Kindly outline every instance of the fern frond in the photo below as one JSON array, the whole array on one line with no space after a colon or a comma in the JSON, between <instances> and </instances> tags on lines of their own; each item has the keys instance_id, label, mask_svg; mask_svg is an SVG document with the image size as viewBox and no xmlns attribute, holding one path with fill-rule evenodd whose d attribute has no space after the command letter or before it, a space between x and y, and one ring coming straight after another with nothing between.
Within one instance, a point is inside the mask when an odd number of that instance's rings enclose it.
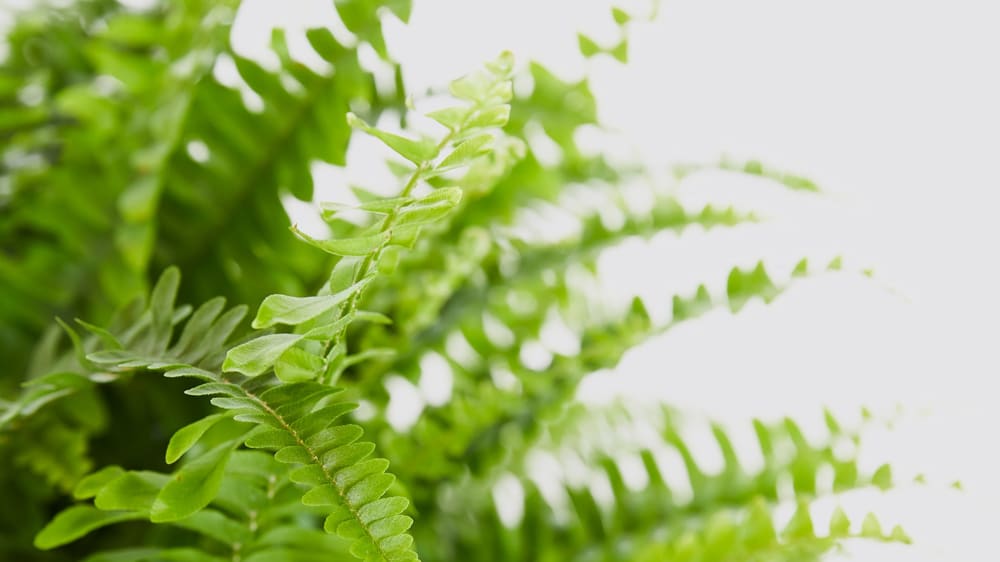
<instances>
[{"instance_id":1,"label":"fern frond","mask_svg":"<svg viewBox=\"0 0 1000 562\"><path fill-rule=\"evenodd\" d=\"M43 374L29 381L18 397L0 408L0 452L64 489L70 489L91 466L88 443L92 435L104 430L107 417L103 403L95 392L95 386L119 380L127 373L111 373L100 363L103 359L125 355L140 357L167 353L176 324L184 319L188 312L173 305L180 274L175 270L167 270L157 285L148 304L138 301L124 310L109 330L100 329L80 321L80 326L93 333L81 338L72 327L62 324L73 344L73 350L37 361L45 365ZM224 300L216 299L199 308L188 322L176 343L169 351L175 360L207 368L217 368L221 360L216 349L225 345L245 313L245 307L238 307L222 315ZM72 445L51 446L49 442L61 435L72 436ZM18 475L20 471L4 471L8 475ZM96 351L101 346L112 348L105 351ZM195 332L199 340L195 345Z\"/></svg>"},{"instance_id":2,"label":"fern frond","mask_svg":"<svg viewBox=\"0 0 1000 562\"><path fill-rule=\"evenodd\" d=\"M845 491L868 486L889 487L891 482L886 465L871 473L862 472L855 454L847 456L836 448L857 438L856 430L845 430L831 415L827 417L830 434L819 444L808 443L792 420L771 424L753 422L764 462L752 469L745 466L733 446L734 438L718 424L710 425L724 464L710 473L698 465L673 413L664 417L660 430L664 440L662 445L637 447L613 443L612 449L594 448L594 435L609 432L599 411L579 409L562 421L562 432L550 436L539 450L583 466L589 475L581 484L579 473L568 483L569 472L537 474L522 459L506 464L508 478L514 475L523 491L522 516L518 522L503 521L497 516L502 502L509 511L513 497L490 492L498 481L496 476L454 483L439 492L445 497L463 497L462 503L447 502L439 513L447 519L421 528L440 535L444 529L476 529L449 535L453 542L439 541L439 547L458 559L482 551L484 542L490 545L494 560L543 560L558 553L574 560L634 559L640 551L663 552L653 545L678 544L675 539L691 534L699 536L718 522L747 511L759 517L781 503L785 479L801 508L784 533L787 539L825 539L825 535L815 535L807 521L806 503L819 494ZM620 462L624 455L641 461L643 487L626 485ZM671 450L683 463L682 473L669 472L661 462L664 450ZM739 549L755 546L721 543L700 545L709 548L736 548L731 554L710 560L742 560ZM635 426L633 416L616 414L609 419L618 432ZM835 539L848 536L843 513L834 516L831 534ZM832 470L831 488L820 490L815 479L827 467ZM611 495L606 500L588 485L597 479L605 483ZM881 537L905 541L905 534L897 529ZM763 546L779 547L782 533L772 533L774 539ZM559 490L552 489L552 478L559 480ZM819 546L830 547L833 541L820 541ZM709 533L706 539L718 540ZM474 525L456 523L474 521Z\"/></svg>"},{"instance_id":3,"label":"fern frond","mask_svg":"<svg viewBox=\"0 0 1000 562\"><path fill-rule=\"evenodd\" d=\"M223 313L226 301L220 297L207 302L192 313L190 307L175 307L175 300L180 282L179 270L173 268L165 271L153 289L149 301L138 299L120 310L108 329L100 328L78 320L78 325L90 333L82 338L76 330L65 323L60 323L73 344L73 349L60 355L55 352L44 360L45 372L28 382L18 398L4 406L0 413L0 432L17 423L20 418L31 416L50 403L100 384L116 381L131 371L128 364L117 372L109 372L104 365L122 358L157 358L152 362L163 362L162 357L169 357L171 361L206 369L216 369L221 363L220 349L224 348L246 313L246 306L238 306ZM175 340L175 328L186 319L186 323Z\"/></svg>"},{"instance_id":4,"label":"fern frond","mask_svg":"<svg viewBox=\"0 0 1000 562\"><path fill-rule=\"evenodd\" d=\"M555 113L552 108L568 97L594 102L586 83L569 84L560 81L536 64L531 70L537 85L528 99L518 101L528 110L517 112L508 130L523 137L529 119L569 146L558 164L543 167L533 158L529 142L527 155L481 197L459 207L449 229L424 238L414 252L403 258L399 275L380 285L369 307L385 312L396 320L393 326L371 326L358 339L362 345L400 349L395 362L375 361L362 368L358 376L377 387L384 373L392 371L410 373L427 348L440 348L454 329L486 311L486 303L508 290L509 294L546 274L560 278L566 267L579 264L590 268L600 251L633 236L649 237L664 229L680 229L697 224L706 228L739 224L755 220L754 215L707 206L698 214L683 209L668 190L648 188L632 189L650 208L637 208L623 197L622 182L635 184L628 170L616 170L604 183L561 189L577 180L574 165L600 166L600 157L585 156L574 147L573 132L591 123L592 115L589 111L568 115ZM578 232L555 243L524 239L509 232L519 212L529 211L550 199L559 205L559 217L581 225ZM531 296L539 303L559 296L567 299L560 279L550 294L537 292ZM566 209L579 208L581 200L600 201L569 218ZM733 310L742 307L734 287ZM578 174L592 183L595 174ZM749 281L753 276L746 276L732 281ZM536 186L549 186L536 192Z\"/></svg>"},{"instance_id":5,"label":"fern frond","mask_svg":"<svg viewBox=\"0 0 1000 562\"><path fill-rule=\"evenodd\" d=\"M659 194L648 211L632 212L620 201L608 202L601 212L591 208L579 219L580 231L567 238L551 243L529 241L510 235L498 241L492 252L486 253L475 266L479 276L466 275L463 283L450 292L440 291L448 297L437 302L444 305L442 311L435 307L435 300L426 298L426 290L430 286L432 295L438 292L433 280L417 285L413 284L399 288L398 305L409 312L392 341L368 340L401 349L395 368L405 370L417 351L440 345L444 337L457 327L467 324L471 318L489 309L489 304L502 300L504 292L510 294L526 288L535 293L534 297L544 299L537 285L545 275L554 275L558 280L549 290L550 296L565 294L564 278L567 268L592 267L601 253L631 237L647 238L667 230L682 230L695 224L707 228L740 224L755 220L752 215L742 214L733 209L718 210L708 206L696 213L687 212L671 195ZM610 228L602 219L602 213L610 208L622 211L623 223ZM514 261L516 269L511 274L505 264Z\"/></svg>"},{"instance_id":6,"label":"fern frond","mask_svg":"<svg viewBox=\"0 0 1000 562\"><path fill-rule=\"evenodd\" d=\"M187 365L180 357L198 357L202 346L188 347L192 341L205 341L209 328L193 318L189 325L201 326L202 331L187 338L182 334L173 350L160 349L163 355L154 357L118 350L90 353L87 358L111 372L128 372L140 369L163 370L167 377L196 377L205 383L188 390L188 394L213 396L212 404L230 413L234 420L258 425L248 436L246 428L235 438L214 446L188 462L174 477L140 478L146 486L158 489L141 496L149 499L148 505L139 506L127 519L148 518L154 522L173 522L180 525L192 524L188 518L206 518L204 508L212 501L221 486L223 470L236 444L244 441L251 447L275 449L276 460L306 465L290 474L292 480L309 485L311 491L301 496L307 504L328 506L336 512L327 518L326 529L346 536L362 535L351 549L360 557L378 560L414 560L405 533L409 519L400 514L408 503L402 498L381 498L395 478L384 473L389 463L379 459L366 460L375 445L358 440L363 430L355 425L335 425L338 418L351 411L356 405L335 399L339 389L315 383L274 384L268 377L244 377L241 385L210 371ZM97 525L118 522L120 517L102 514L100 505L95 509L76 508L54 521L38 538L38 545L47 548L78 537L66 535L62 528L86 529L78 524L81 518ZM226 415L200 420L176 433L168 450L168 460L175 460L193 447L211 426L230 417ZM120 508L113 502L107 509ZM93 487L86 480L80 486Z\"/></svg>"},{"instance_id":7,"label":"fern frond","mask_svg":"<svg viewBox=\"0 0 1000 562\"><path fill-rule=\"evenodd\" d=\"M639 561L675 560L682 561L707 560L770 562L820 560L824 554L835 550L846 541L859 539L908 544L910 540L899 526L895 527L889 532L883 532L876 516L870 513L865 515L860 529L852 532L851 527L859 527L840 509L835 510L828 531L814 528L814 519L807 501L799 502L796 512L783 529L775 523L773 514L762 501L755 501L749 508L731 513L718 513L697 527L679 532L665 539L653 540L634 550L633 559Z\"/></svg>"},{"instance_id":8,"label":"fern frond","mask_svg":"<svg viewBox=\"0 0 1000 562\"><path fill-rule=\"evenodd\" d=\"M445 405L428 407L406 435L396 435L391 432L380 432L393 438L379 445L392 458L420 460L405 465L407 472L401 474L410 482L422 482L416 489L426 490L431 498L441 481L463 474L463 467L470 467L475 475L490 470L520 449L500 439L507 434L521 435L524 443L531 443L549 419L557 417L575 394L578 383L588 374L601 369L613 367L627 350L685 321L695 318L723 304L736 309L753 296L771 300L784 289L771 281L761 263L747 271L735 268L729 273L726 299L713 299L703 285L690 297L674 297L671 320L665 324L652 322L642 301L636 297L629 309L609 311L603 320L591 305L582 319L590 315L589 324L583 324L578 353L554 354L550 363L540 368L524 365L521 355L524 344L538 340L551 314L549 309L516 310L507 297L491 299L485 316L481 313L467 316L454 333L442 336L437 345L427 346L446 360L454 379L452 396ZM564 286L536 283L523 287L511 288L535 302L552 302L567 290ZM472 359L454 355L461 347L449 348L448 340L459 338L472 350ZM501 322L511 341L497 340L488 322ZM502 387L494 382L498 371L511 378L514 386ZM416 359L408 369L397 371L405 375L418 375ZM385 424L384 418L380 418L369 425Z\"/></svg>"},{"instance_id":9,"label":"fern frond","mask_svg":"<svg viewBox=\"0 0 1000 562\"><path fill-rule=\"evenodd\" d=\"M808 178L794 173L768 166L757 160L740 161L729 158L722 158L718 163L708 164L689 164L674 166L674 175L679 179L704 171L719 170L733 172L766 178L777 182L793 190L812 192L816 193L821 191L819 187L815 182Z\"/></svg>"},{"instance_id":10,"label":"fern frond","mask_svg":"<svg viewBox=\"0 0 1000 562\"><path fill-rule=\"evenodd\" d=\"M340 534L354 534L357 527L365 536L354 549L363 558L374 555L376 560L408 560L409 544L400 525L409 520L398 514L407 506L404 499L378 503L394 478L383 473L388 463L379 459L363 462L375 445L357 441L361 428L350 425L328 427L355 405L331 399L339 390L314 383L275 385L267 378L244 377L244 384L236 384L211 371L196 367L191 364L220 348L242 312L215 320L222 308L220 301L211 301L197 310L174 345L168 348L171 322L174 316L173 300L178 280L175 270L154 290L150 307L136 326L149 330L136 329L123 339L126 346L138 343L135 350L115 349L88 353L84 359L111 373L127 373L142 369L163 370L167 377L193 376L208 382L188 391L191 395L217 395L211 403L224 410L235 410L233 419L279 430L300 449L282 447L274 457L285 462L309 463L306 468L318 469L325 478L322 489L308 469L295 472L318 490L305 496L305 500L321 506L330 499L322 494L325 489L336 489L340 507L346 507L356 526L341 525ZM235 444L244 440L241 436L215 447L186 464L171 480L164 482L165 477L146 485L162 484L157 493L146 493L150 501L125 519L149 518L153 521L183 522L202 513L219 489L223 469ZM39 546L50 547L75 538L60 530L64 528L87 529L78 522L82 519L98 525L120 521L120 517L100 513L100 504L96 510L77 507L56 520L38 538ZM187 426L176 434L168 450L168 460L174 460L193 446L211 426L227 417L214 416ZM260 374L249 370L252 362L266 360L261 353L251 353L245 361L237 360L239 349L264 349L258 343L270 341L266 335L234 348L226 361L253 375ZM268 307L263 306L256 322L289 321L273 300ZM258 430L245 439L251 446L269 447L275 437ZM328 530L337 531L337 514L328 518Z\"/></svg>"},{"instance_id":11,"label":"fern frond","mask_svg":"<svg viewBox=\"0 0 1000 562\"><path fill-rule=\"evenodd\" d=\"M405 532L412 521L402 514L409 502L403 497L383 497L395 480L386 472L388 461L368 458L376 446L369 442L359 441L363 429L352 424L338 424L338 420L357 406L338 397L340 389L311 382L276 384L268 377L244 377L240 384L214 373L184 364L170 357L150 358L118 352L90 354L110 370L161 369L167 377L194 377L204 383L187 390L188 395L213 397L211 403L228 414L200 420L179 430L171 441L167 460L175 460L191 449L214 424L229 418L256 426L248 430L244 424L237 435L191 458L174 476L130 476L131 480L123 482L118 478L107 484L113 492L147 499L145 504L126 503L131 514L105 514L103 510L121 511L123 505L110 501L102 506L99 495L97 508L75 507L52 522L38 537L35 544L46 549L79 538L68 531L83 532L118 521L140 519L196 527L203 518L212 517L204 510L220 491L225 468L233 454L233 447L244 442L248 447L270 449L279 462L304 465L288 474L292 481L308 487L296 493L306 505L321 506L327 513L325 527L328 531L353 540L351 551L358 558L384 561L417 559L410 547L412 540ZM79 489L94 490L94 480L82 481ZM107 477L107 469L92 477L98 482ZM79 524L81 520L93 522L94 528ZM143 485L147 491L140 494L134 486Z\"/></svg>"},{"instance_id":12,"label":"fern frond","mask_svg":"<svg viewBox=\"0 0 1000 562\"><path fill-rule=\"evenodd\" d=\"M349 544L314 527L297 525L298 520L317 517L301 506L302 490L288 479L287 469L270 455L252 451L236 451L228 454L219 467L223 480L211 499L211 506L184 517L161 521L167 525L187 531L197 538L191 547L180 548L168 546L108 551L92 556L86 560L172 560L177 555L199 560L314 560L318 558L337 559L348 556ZM125 471L115 465L88 476L77 487L73 496L79 500L93 499L93 505L81 504L68 508L55 518L38 536L35 543L42 548L50 548L75 540L100 528L126 521L156 519L158 511L163 512L165 491L181 476L196 476L193 471L183 468L172 476L148 471Z\"/></svg>"},{"instance_id":13,"label":"fern frond","mask_svg":"<svg viewBox=\"0 0 1000 562\"><path fill-rule=\"evenodd\" d=\"M242 386L194 388L191 393L210 392L223 397L213 399L213 405L236 410L235 419L268 425L259 429L247 439L247 446L273 450L278 461L304 465L290 473L291 479L310 488L302 498L303 503L334 510L325 520L324 529L346 538L356 538L351 548L352 554L364 560L408 560L417 558L410 548L412 540L406 533L413 520L402 513L410 502L399 496L383 497L395 481L395 477L384 472L390 464L383 459L368 459L376 447L372 442L358 441L363 431L358 425L335 425L338 419L352 410L356 405L336 400L337 389L314 383L293 383L272 388L258 395ZM232 394L238 390L242 396L234 400ZM314 411L313 406L321 401L323 405Z\"/></svg>"},{"instance_id":14,"label":"fern frond","mask_svg":"<svg viewBox=\"0 0 1000 562\"><path fill-rule=\"evenodd\" d=\"M533 84L530 94L518 98L505 130L507 136L517 142L497 146L489 160L484 159L479 166L473 166L460 182L466 196L446 228L428 232L412 252L404 256L399 267L400 274L388 279L371 305L374 309L388 311L401 329L408 332L399 341L406 344L409 334L427 326L450 297L461 290L482 267L489 270L496 251L506 243L505 230L515 221L519 212L543 202L555 202L569 184L599 180L616 185L639 170L611 168L602 155L584 155L577 147L574 133L584 127L597 125L594 97L586 80L573 83L563 82L542 66L532 62L529 69ZM530 133L536 129L557 140L562 151L557 164L544 166L534 154ZM576 100L573 111L565 111L563 105L566 99ZM428 290L416 291L417 286Z\"/></svg>"}]
</instances>

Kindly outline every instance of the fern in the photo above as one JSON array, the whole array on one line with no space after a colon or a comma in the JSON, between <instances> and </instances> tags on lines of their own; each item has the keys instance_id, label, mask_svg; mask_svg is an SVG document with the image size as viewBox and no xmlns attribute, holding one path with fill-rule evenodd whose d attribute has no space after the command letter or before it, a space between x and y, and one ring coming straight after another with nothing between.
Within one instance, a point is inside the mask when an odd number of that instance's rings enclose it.
<instances>
[{"instance_id":1,"label":"fern","mask_svg":"<svg viewBox=\"0 0 1000 562\"><path fill-rule=\"evenodd\" d=\"M386 472L388 461L368 458L375 444L358 440L364 431L358 425L335 423L356 406L339 398L339 389L307 380L335 383L345 364L363 359L366 352L348 356L342 336L358 314L358 296L371 279L387 246L410 244L424 224L440 219L457 203L460 190L440 188L420 198L413 195L420 179L462 166L481 155L492 138L488 131L507 119L512 61L506 53L484 71L455 81L451 90L468 104L431 114L449 131L440 141L416 141L370 127L355 117L355 124L416 165L398 197L362 205L361 209L385 216L357 237L319 241L297 230L298 236L329 253L341 256L323 293L313 298L272 295L263 301L252 326L266 329L277 324L296 326L296 333L263 334L230 349L221 368L225 375L194 367L184 361L188 346L194 344L210 313L196 313L173 351L155 344L146 356L113 350L91 354L86 358L118 370L138 369L164 370L167 377L196 377L205 383L188 390L187 394L213 396L212 405L231 412L232 419L257 426L248 434L223 442L185 465L150 496L151 503L127 515L101 513L102 508L70 507L38 536L38 547L52 547L74 537L66 529L81 530L80 519L86 516L95 526L148 515L152 522L186 521L202 512L220 486L231 451L242 440L248 447L274 450L277 461L303 465L288 474L293 481L308 487L302 502L331 510L323 527L353 541L350 551L361 560L416 560L407 531L413 519L401 514L409 502L401 496L383 497L396 478ZM176 432L167 451L169 463L185 453L208 428L229 416L217 414L193 423ZM151 323L169 336L168 311L173 297L154 293ZM176 273L168 276L163 293L176 292ZM270 371L285 384L275 384L260 375ZM108 510L122 507L111 501ZM327 211L334 215L338 209L330 206Z\"/></svg>"},{"instance_id":2,"label":"fern","mask_svg":"<svg viewBox=\"0 0 1000 562\"><path fill-rule=\"evenodd\" d=\"M674 185L653 184L649 170L586 149L583 135L606 135L588 79L568 81L535 62L519 74L509 53L415 103L408 97L383 28L386 18L410 19L409 0L337 0L330 9L348 33L309 28L302 45L320 64L309 66L291 55L294 38L278 28L270 37L274 66L240 56L229 41L238 2L155 2L142 10L103 0L21 12L7 36L11 49L0 77L0 316L0 350L9 366L0 389L0 494L18 509L0 513L0 558L14 560L161 561L628 560L730 561L814 560L853 541L911 542L904 530L884 524L882 515L834 510L843 493L896 486L890 464L870 470L856 453L873 421L851 427L827 413L827 436L809 440L794 419L752 420L762 463L746 462L734 426L696 420L668 406L648 412L631 403L601 407L577 401L586 377L615 368L628 351L720 308L737 314L752 300L771 302L804 278L841 267L840 258L819 269L802 260L790 273L756 262L675 294L625 296L601 278L602 259L619 246L671 230L751 228L762 219L737 207L685 207ZM335 202L315 202L312 169L317 162L343 167L354 134L368 135L383 144L399 186L353 185ZM756 177L814 197L819 188L806 178L760 163L725 160L675 168L677 179L712 168ZM610 43L579 34L581 55L628 60L630 24L642 17L615 7L609 14L620 33ZM327 228L295 224L283 206L292 198L311 203ZM723 462L717 469L700 463L697 449L706 444L687 432L701 423ZM393 416L406 391L423 394L406 423ZM402 132L385 125L397 116Z\"/></svg>"}]
</instances>

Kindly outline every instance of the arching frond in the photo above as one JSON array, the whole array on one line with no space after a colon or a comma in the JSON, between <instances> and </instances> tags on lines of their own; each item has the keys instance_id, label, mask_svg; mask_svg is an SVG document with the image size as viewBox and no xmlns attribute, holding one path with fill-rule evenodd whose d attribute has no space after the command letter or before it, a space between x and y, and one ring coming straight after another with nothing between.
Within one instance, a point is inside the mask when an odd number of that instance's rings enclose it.
<instances>
[{"instance_id":1,"label":"arching frond","mask_svg":"<svg viewBox=\"0 0 1000 562\"><path fill-rule=\"evenodd\" d=\"M447 559L473 557L479 560L587 560L660 559L731 560L773 555L775 560L798 560L803 548L824 553L840 539L858 534L875 539L909 541L899 527L885 533L874 522L852 526L839 509L832 514L829 534L813 527L809 506L817 497L868 486L891 487L891 472L887 464L868 474L859 465L856 445L845 454L843 443L857 444L857 429L848 430L828 413L828 435L821 443L809 443L793 420L770 424L755 420L753 425L762 462L743 459L734 446L735 437L718 423L709 426L723 463L710 471L700 465L691 451L698 445L684 438L676 415L666 415L658 425L662 441L646 445L613 443L595 446L594 435L605 423L634 425L636 421L615 412L606 422L595 409L578 407L555 424L562 427L539 449L566 468L560 473L548 465L545 473L534 471L524 457L507 464L507 472L455 482L441 490L440 521L421 528L438 537L435 557ZM771 511L790 501L799 508L783 531L776 531ZM497 487L504 478L513 478L520 493L511 493L511 486ZM726 527L732 536L724 540L714 532ZM817 475L829 470L829 483L817 482ZM521 514L514 521L499 515L503 511ZM625 457L631 460L628 478L623 470ZM741 528L752 521L753 531Z\"/></svg>"}]
</instances>

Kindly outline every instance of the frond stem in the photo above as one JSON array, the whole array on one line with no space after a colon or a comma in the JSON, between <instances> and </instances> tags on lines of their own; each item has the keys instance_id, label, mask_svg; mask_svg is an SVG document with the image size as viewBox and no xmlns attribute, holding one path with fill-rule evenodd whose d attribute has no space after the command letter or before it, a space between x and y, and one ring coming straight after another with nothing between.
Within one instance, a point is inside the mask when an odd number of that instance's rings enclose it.
<instances>
[{"instance_id":1,"label":"frond stem","mask_svg":"<svg viewBox=\"0 0 1000 562\"><path fill-rule=\"evenodd\" d=\"M368 276L374 266L378 261L389 242L388 237L375 251L368 254L364 257L353 278L353 283L357 283ZM420 163L410 176L401 192L399 197L406 197L410 195L417 185L422 174L429 169L433 160L425 160ZM339 319L356 310L363 292L363 288L354 293L340 308ZM468 118L467 116L459 126L451 129L436 146L435 155L439 154L454 137L457 131L461 130ZM389 212L380 228L379 233L390 233L399 215L399 209L397 208ZM324 347L323 354L324 358L333 346L342 341L349 326L345 324L335 336ZM322 383L329 383L327 372L324 372L321 379Z\"/></svg>"}]
</instances>

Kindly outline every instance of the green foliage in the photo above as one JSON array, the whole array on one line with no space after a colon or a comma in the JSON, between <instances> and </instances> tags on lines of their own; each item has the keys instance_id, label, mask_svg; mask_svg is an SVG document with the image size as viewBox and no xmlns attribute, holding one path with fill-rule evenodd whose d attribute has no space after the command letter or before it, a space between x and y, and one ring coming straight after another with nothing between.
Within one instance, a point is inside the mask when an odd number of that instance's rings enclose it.
<instances>
[{"instance_id":1,"label":"green foliage","mask_svg":"<svg viewBox=\"0 0 1000 562\"><path fill-rule=\"evenodd\" d=\"M114 2L88 1L58 11L48 8L22 17L11 33L11 54L3 76L11 76L1 111L19 119L0 131L9 140L0 174L6 184L2 197L0 280L11 289L0 295L2 350L20 369L27 361L23 351L54 314L100 318L146 290L148 279L169 265L206 272L184 288L185 296L196 303L221 293L240 302L254 303L275 290L300 293L318 286L328 265L291 236L279 197L286 192L306 201L312 198L311 163L316 160L343 165L350 131L345 117L352 103L362 102L372 117L388 106L401 105L402 92L377 92L372 77L357 61L357 47L342 47L325 28L308 31L309 44L330 67L321 73L290 57L283 31L275 31L271 42L282 68L272 71L233 52L227 39L238 2L162 2L149 11L130 12ZM262 100L263 110L255 111L245 105L241 92L220 82L212 71L222 60L233 61L241 80ZM406 14L405 2L394 2L395 13Z\"/></svg>"},{"instance_id":2,"label":"green foliage","mask_svg":"<svg viewBox=\"0 0 1000 562\"><path fill-rule=\"evenodd\" d=\"M763 462L759 468L747 469L734 449L731 433L718 423L709 426L724 461L721 468L710 472L700 467L687 440L681 436L686 420L669 410L650 416L618 404L603 410L574 407L550 424L535 450L570 460L575 454L589 470L589 479L607 482L613 494L613 503L600 502L587 481L573 484L560 479L558 489L543 494L541 481L551 481L551 475L533 474L524 458L506 462L503 473L452 484L444 488L446 496L463 500L446 503L426 529L429 541L439 550L434 559L527 560L675 560L807 559L803 553L821 554L856 527L861 536L880 540L909 541L900 528L884 534L872 524L866 529L850 522L839 507L830 519L829 533L813 528L809 500L819 494L815 476L825 465L833 470L833 493L874 485L889 470L884 466L871 474L864 474L856 458L835 454L835 443L859 440L858 431L848 431L828 413L829 435L822 444L809 443L792 419L770 425L756 419L753 424ZM497 505L510 498L490 494L501 476L514 477L525 494L520 524L513 528L497 519ZM665 447L603 445L595 436L615 427L636 427L653 427L663 438ZM778 530L772 516L775 507L791 500L780 497L781 481L790 475L796 511L790 521ZM620 460L627 457L639 461L646 484L640 491L626 484ZM673 451L684 462L683 474L665 473L658 460L664 449ZM686 478L690 496L678 484L681 477ZM505 445L513 445L519 435L511 433Z\"/></svg>"},{"instance_id":3,"label":"green foliage","mask_svg":"<svg viewBox=\"0 0 1000 562\"><path fill-rule=\"evenodd\" d=\"M893 487L889 466L865 474L856 458L834 453L837 443L861 438L828 415L829 440L810 444L794 421L753 421L764 464L745 468L727 428L710 426L725 463L716 473L700 467L684 434L685 414L665 409L648 418L658 443L607 448L595 435L624 435L640 417L630 405L603 409L579 404L576 389L589 374L614 367L631 348L722 307L737 313L750 301L778 299L789 284L818 273L803 260L785 281L759 263L670 298L666 311L644 298L613 299L598 273L601 256L627 241L670 231L743 227L759 219L736 208L685 208L671 186L651 185L641 165L615 165L578 145L581 132L601 127L588 81L567 82L535 62L520 73L510 52L455 81L424 118L435 134L389 128L387 110L416 123L381 27L385 17L409 20L408 0L337 0L330 8L354 37L342 42L327 28L308 29L304 40L325 66L316 68L291 57L285 30L272 33L273 66L238 55L228 39L238 2L161 2L141 11L103 0L81 0L66 6L22 12L8 33L10 52L0 75L0 133L5 141L0 172L0 347L8 366L0 384L0 494L19 509L0 511L0 558L15 560L159 561L468 560L799 560L815 558L849 537L908 542L901 529L885 532L874 514L853 522L840 510L820 529L810 511L815 499L853 489ZM312 167L317 161L342 167L353 134L366 134L381 142L399 186L351 186L337 202L314 202ZM610 489L610 501L568 476L542 486L530 459L565 454L573 456ZM791 189L818 192L810 181L759 164L724 161L720 165L679 167L678 179L708 167L756 175ZM612 48L579 36L584 56L610 55L625 62L633 15L615 7L610 14L622 36ZM405 425L391 414L403 398L393 385L425 388L420 412ZM281 203L289 198L313 203L325 229L295 225ZM394 86L380 89L363 60L367 48L397 74ZM690 498L656 459L664 449L681 458ZM519 517L505 518L498 486L511 484L523 492ZM628 486L618 461L623 454L638 459L645 485ZM551 346L547 335L555 327L569 334L570 346ZM557 237L543 231L552 218L573 226ZM799 509L786 525L772 515L790 503ZM218 70L231 64L241 84L233 87ZM833 471L829 490L816 484L823 471ZM444 379L428 394L426 377Z\"/></svg>"}]
</instances>

